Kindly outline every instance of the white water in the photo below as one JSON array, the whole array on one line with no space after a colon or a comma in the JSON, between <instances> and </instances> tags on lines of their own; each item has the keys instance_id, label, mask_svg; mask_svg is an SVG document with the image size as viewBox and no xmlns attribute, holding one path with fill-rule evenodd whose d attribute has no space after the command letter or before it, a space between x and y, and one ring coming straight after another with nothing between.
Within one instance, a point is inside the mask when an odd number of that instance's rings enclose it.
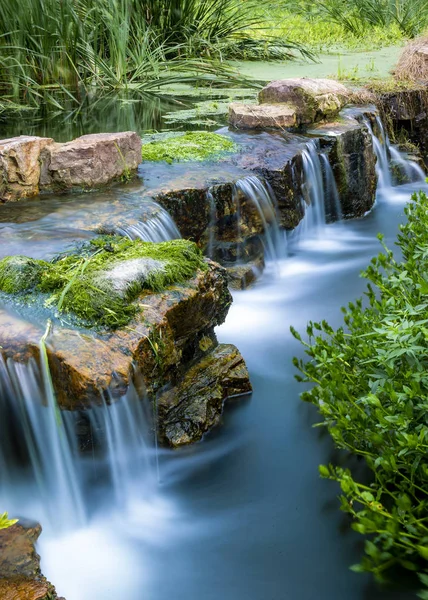
<instances>
[{"instance_id":1,"label":"white water","mask_svg":"<svg viewBox=\"0 0 428 600\"><path fill-rule=\"evenodd\" d=\"M135 224L117 228L117 233L132 240L139 239L149 242L161 242L181 238L180 233L173 219L165 209L156 203L150 203L151 210L146 219Z\"/></svg>"},{"instance_id":2,"label":"white water","mask_svg":"<svg viewBox=\"0 0 428 600\"><path fill-rule=\"evenodd\" d=\"M379 116L375 116L375 126L373 127L370 121L367 117L363 116L361 119L371 135L377 160L376 168L378 176L378 189L383 190L390 188L395 184L393 174L392 167L394 163L401 172L404 183L423 183L425 180L425 175L422 169L416 162L409 160L405 154L399 151L397 147L393 146L390 141L383 124Z\"/></svg>"},{"instance_id":3,"label":"white water","mask_svg":"<svg viewBox=\"0 0 428 600\"><path fill-rule=\"evenodd\" d=\"M247 199L256 210L262 223L263 229L263 234L262 238L265 250L265 259L275 262L287 255L286 236L279 226L279 218L276 200L273 191L266 181L262 181L258 176L249 176L239 179L235 184L235 190L234 197L237 208L238 230L239 232L241 225L240 221L241 217L240 195Z\"/></svg>"},{"instance_id":4,"label":"white water","mask_svg":"<svg viewBox=\"0 0 428 600\"><path fill-rule=\"evenodd\" d=\"M323 244L326 238L326 206L330 206L330 211L335 221L341 221L342 214L339 196L333 173L327 156L321 152L318 140L312 140L307 143L307 147L302 153L303 167L302 204L303 217L299 224L289 235L289 239L293 247L313 244Z\"/></svg>"}]
</instances>

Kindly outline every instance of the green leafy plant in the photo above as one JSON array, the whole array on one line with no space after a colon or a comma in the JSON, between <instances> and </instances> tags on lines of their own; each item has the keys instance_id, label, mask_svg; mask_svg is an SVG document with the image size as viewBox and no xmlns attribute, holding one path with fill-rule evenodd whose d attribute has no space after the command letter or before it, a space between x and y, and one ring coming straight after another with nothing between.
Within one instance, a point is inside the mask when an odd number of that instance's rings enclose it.
<instances>
[{"instance_id":1,"label":"green leafy plant","mask_svg":"<svg viewBox=\"0 0 428 600\"><path fill-rule=\"evenodd\" d=\"M18 522L18 519L9 519L8 517L8 513L6 512L2 514L0 514L0 530L8 528Z\"/></svg>"},{"instance_id":2,"label":"green leafy plant","mask_svg":"<svg viewBox=\"0 0 428 600\"><path fill-rule=\"evenodd\" d=\"M301 397L317 407L336 446L364 459L369 474L368 481L350 470L334 465L320 466L321 476L337 481L342 489L341 508L353 518L352 528L367 536L364 559L354 570L371 572L380 580L390 568L397 565L417 573L426 588L419 597L428 599L428 312L428 197L421 191L406 208L407 223L401 227L397 243L402 253L402 260L395 259L392 251L383 244L383 252L373 259L363 275L368 281L366 300L360 299L343 309L345 326L335 330L326 322L316 323L310 322L307 328L308 342L292 329L293 335L304 344L309 360L294 359L294 363L302 373L298 380L316 384Z\"/></svg>"}]
</instances>

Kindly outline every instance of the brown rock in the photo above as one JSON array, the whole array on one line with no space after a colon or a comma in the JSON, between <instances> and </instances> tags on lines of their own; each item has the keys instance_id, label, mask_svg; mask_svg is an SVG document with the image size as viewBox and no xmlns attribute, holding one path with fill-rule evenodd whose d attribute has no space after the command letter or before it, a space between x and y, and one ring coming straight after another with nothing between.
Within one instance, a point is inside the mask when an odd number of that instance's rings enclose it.
<instances>
[{"instance_id":1,"label":"brown rock","mask_svg":"<svg viewBox=\"0 0 428 600\"><path fill-rule=\"evenodd\" d=\"M100 187L123 177L127 178L135 172L141 160L141 139L136 133L132 132L118 133L92 134L82 136L70 142L62 144L56 143L46 148L42 155L42 166L40 184L42 188L55 189L69 189L74 188L83 189Z\"/></svg>"},{"instance_id":2,"label":"brown rock","mask_svg":"<svg viewBox=\"0 0 428 600\"><path fill-rule=\"evenodd\" d=\"M185 376L178 386L161 394L157 399L158 411L161 422L160 437L174 448L200 440L204 433L217 424L220 419L225 399L235 396L250 393L252 390L244 360L235 346L227 344L221 344L212 352L188 370Z\"/></svg>"},{"instance_id":3,"label":"brown rock","mask_svg":"<svg viewBox=\"0 0 428 600\"><path fill-rule=\"evenodd\" d=\"M328 79L295 78L274 81L270 83L259 92L259 100L261 104L286 104L289 108L293 107L296 115L296 124L307 124L329 118L338 113L345 104L350 96L350 92L341 83Z\"/></svg>"},{"instance_id":4,"label":"brown rock","mask_svg":"<svg viewBox=\"0 0 428 600\"><path fill-rule=\"evenodd\" d=\"M48 145L52 143L52 139L33 136L21 136L0 141L0 202L4 202L18 200L21 198L33 196L39 194L40 165L40 155L42 150Z\"/></svg>"},{"instance_id":5,"label":"brown rock","mask_svg":"<svg viewBox=\"0 0 428 600\"><path fill-rule=\"evenodd\" d=\"M33 525L24 525L17 523L11 527L0 531L0 599L5 600L52 600L57 597L53 586L42 575L40 569L40 558L35 549L35 544L41 532L41 526L37 524Z\"/></svg>"},{"instance_id":6,"label":"brown rock","mask_svg":"<svg viewBox=\"0 0 428 600\"><path fill-rule=\"evenodd\" d=\"M255 105L236 103L232 103L229 107L229 122L231 126L240 129L265 129L269 128L278 129L283 129L296 126L298 122L296 108L292 105L285 104L277 105L263 104L265 105Z\"/></svg>"}]
</instances>

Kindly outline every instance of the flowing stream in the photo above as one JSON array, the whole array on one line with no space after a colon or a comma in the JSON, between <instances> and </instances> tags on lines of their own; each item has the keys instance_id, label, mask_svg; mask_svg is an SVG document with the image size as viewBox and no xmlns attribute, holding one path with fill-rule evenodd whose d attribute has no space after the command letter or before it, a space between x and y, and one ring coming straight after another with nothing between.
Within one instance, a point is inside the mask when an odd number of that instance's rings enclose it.
<instances>
[{"instance_id":1,"label":"flowing stream","mask_svg":"<svg viewBox=\"0 0 428 600\"><path fill-rule=\"evenodd\" d=\"M253 198L260 216L266 220L268 265L275 262L250 290L234 293L234 302L225 324L218 329L219 340L236 344L247 361L254 389L252 397L228 402L223 424L204 438L204 442L177 452L160 449L153 443L151 420L157 416L145 414L134 388L116 406L101 406L84 414L58 414L47 375L31 363L26 366L0 360L0 411L5 417L0 423L0 507L14 515L24 515L40 520L45 530L38 545L44 573L67 600L218 600L314 600L410 600L414 595L396 586L381 590L367 577L348 570L361 557L361 537L351 531L339 508L336 484L318 478L318 464L331 460L334 452L329 438L310 426L318 420L314 410L298 399L303 386L295 381L291 358L303 350L289 332L290 324L303 333L308 320L328 320L334 327L341 323L341 306L362 293L365 282L357 276L380 247L375 235L381 231L392 248L405 204L414 190L428 189L416 167L399 154L369 125L378 151L380 182L376 206L364 219L326 224L325 199L341 210L330 168L315 142L309 142L303 154L305 178L305 219L288 241L293 242L288 256L277 224L274 198L260 180L248 177L237 182L237 189ZM149 224L139 221L131 228L121 227L117 231L132 238L164 240L178 235L174 223L160 210ZM390 172L390 159L403 161L412 182L393 187ZM77 438L69 433L90 427L97 443L79 456ZM47 407L31 400L47 398ZM53 216L45 216L49 232ZM19 419L13 419L12 410L19 411ZM43 227L35 239L43 239ZM18 431L11 425L19 420Z\"/></svg>"}]
</instances>

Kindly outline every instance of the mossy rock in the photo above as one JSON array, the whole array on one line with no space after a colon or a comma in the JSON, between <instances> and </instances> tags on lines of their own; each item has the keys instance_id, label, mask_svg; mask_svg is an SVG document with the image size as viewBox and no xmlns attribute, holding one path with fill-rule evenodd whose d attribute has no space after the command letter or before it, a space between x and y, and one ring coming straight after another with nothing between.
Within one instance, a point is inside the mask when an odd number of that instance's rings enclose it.
<instances>
[{"instance_id":1,"label":"mossy rock","mask_svg":"<svg viewBox=\"0 0 428 600\"><path fill-rule=\"evenodd\" d=\"M43 273L50 265L44 261L36 260L25 256L17 255L3 258L0 262L0 290L8 294L12 294L24 292L30 290L39 284Z\"/></svg>"},{"instance_id":2,"label":"mossy rock","mask_svg":"<svg viewBox=\"0 0 428 600\"><path fill-rule=\"evenodd\" d=\"M173 284L180 283L192 277L198 269L205 269L206 265L202 254L195 244L185 239L159 243L144 242L140 240L130 240L116 236L102 236L82 246L77 253L62 256L50 263L19 256L7 257L0 262L0 291L9 294L20 294L25 301L30 291L44 294L44 305L57 311L74 315L86 326L113 329L127 325L141 307L137 300L144 290L160 291Z\"/></svg>"},{"instance_id":3,"label":"mossy rock","mask_svg":"<svg viewBox=\"0 0 428 600\"><path fill-rule=\"evenodd\" d=\"M153 141L143 144L142 151L142 159L148 161L165 161L169 163L177 161L197 161L212 160L218 158L227 153L237 152L237 145L230 139L226 137L215 133L205 132L188 132L184 134L157 141Z\"/></svg>"}]
</instances>

